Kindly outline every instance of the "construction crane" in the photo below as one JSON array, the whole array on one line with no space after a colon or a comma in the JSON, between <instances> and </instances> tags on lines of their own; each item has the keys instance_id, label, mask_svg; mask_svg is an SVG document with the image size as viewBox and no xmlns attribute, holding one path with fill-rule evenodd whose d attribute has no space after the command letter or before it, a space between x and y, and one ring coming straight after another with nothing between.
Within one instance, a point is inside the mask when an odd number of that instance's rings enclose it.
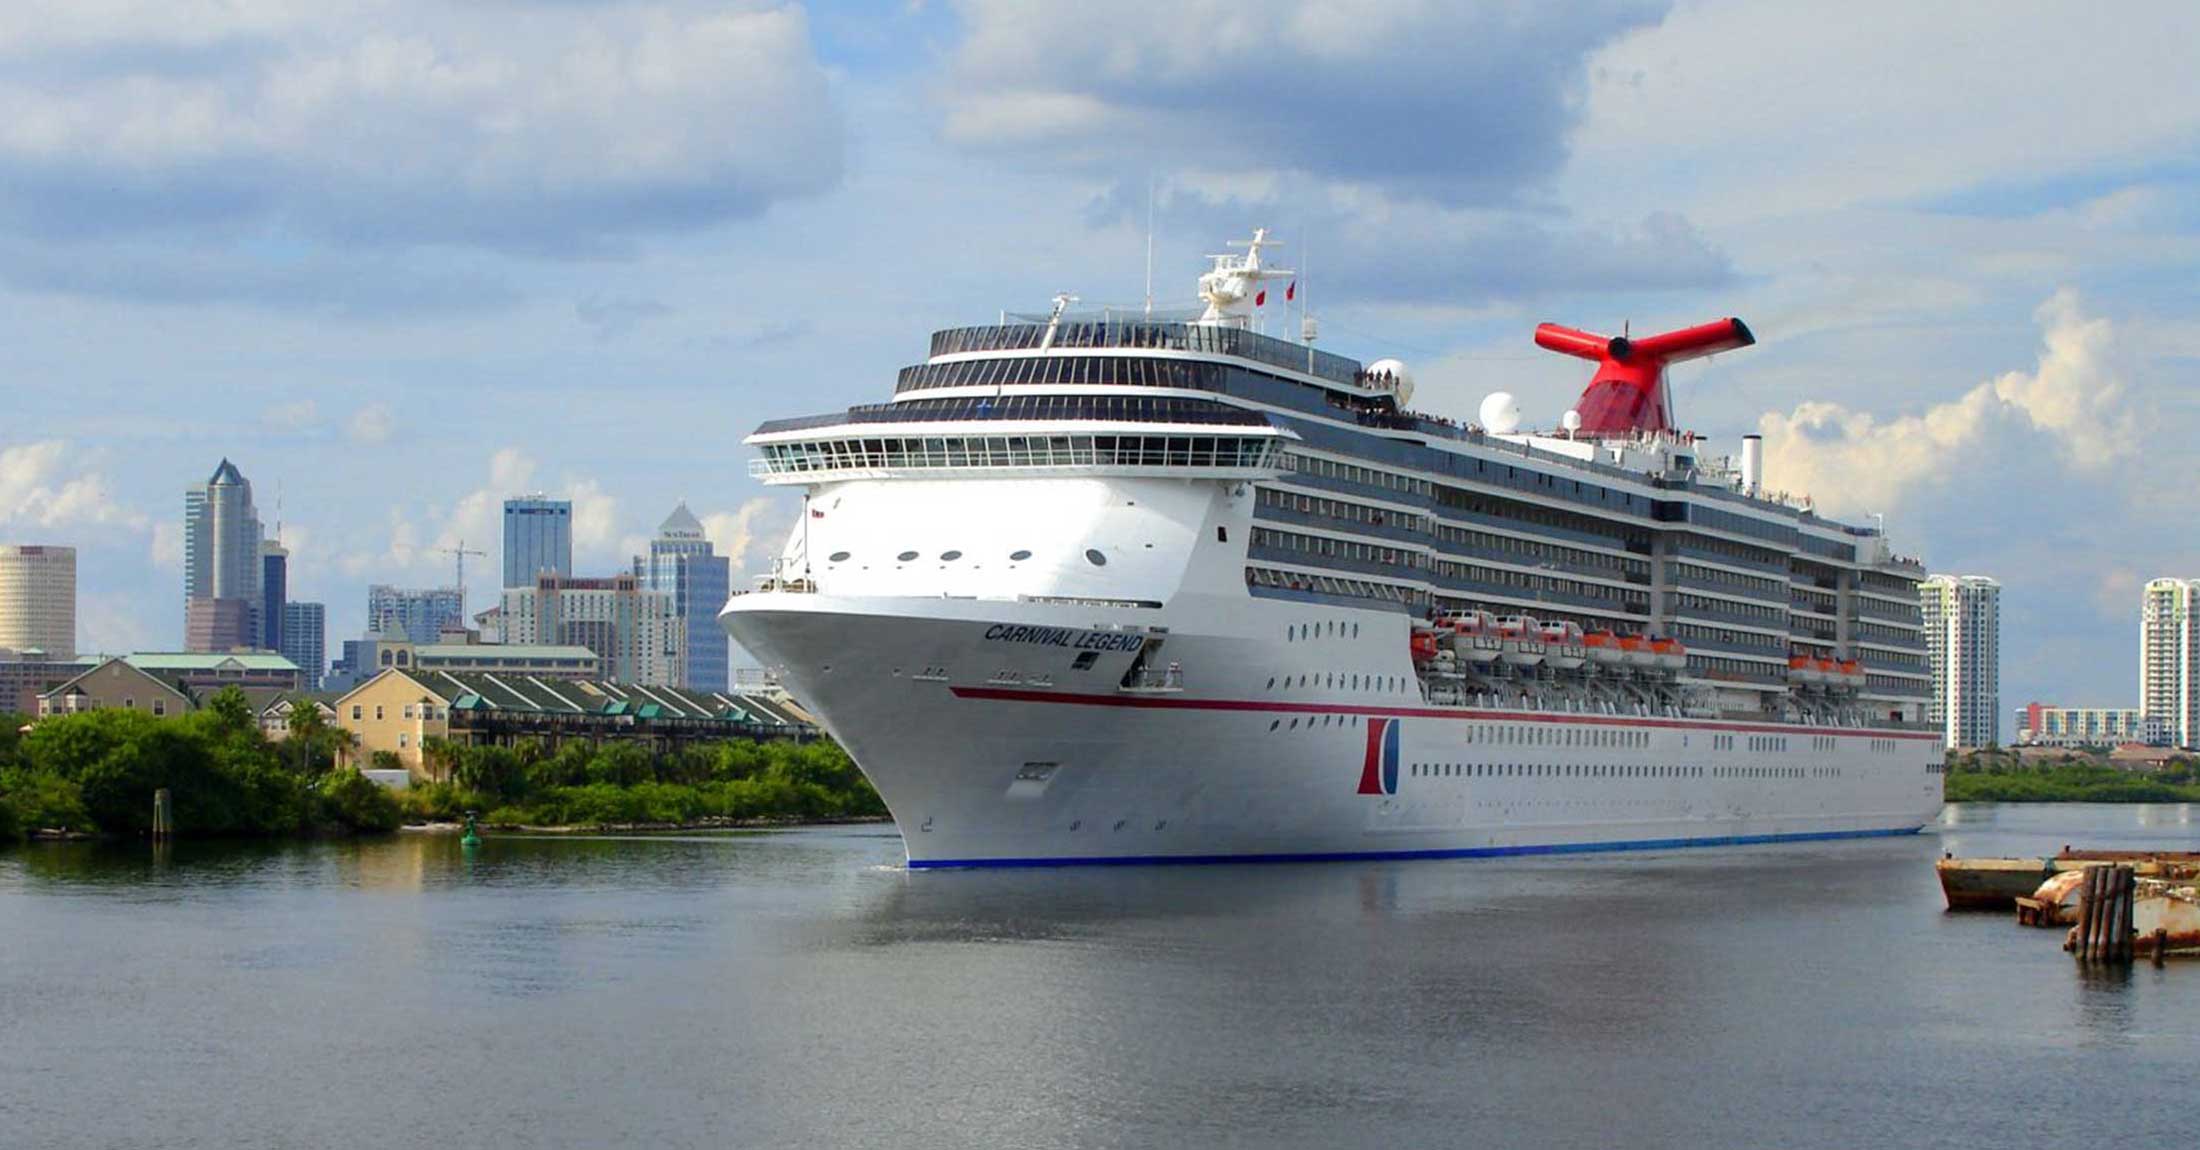
<instances>
[{"instance_id":1,"label":"construction crane","mask_svg":"<svg viewBox=\"0 0 2200 1150\"><path fill-rule=\"evenodd\" d=\"M466 584L464 576L464 561L467 556L486 557L486 552L476 549L468 549L462 537L453 547L436 549L434 553L454 556L456 585L459 594L460 604L459 615L462 621L466 618L465 609Z\"/></svg>"}]
</instances>

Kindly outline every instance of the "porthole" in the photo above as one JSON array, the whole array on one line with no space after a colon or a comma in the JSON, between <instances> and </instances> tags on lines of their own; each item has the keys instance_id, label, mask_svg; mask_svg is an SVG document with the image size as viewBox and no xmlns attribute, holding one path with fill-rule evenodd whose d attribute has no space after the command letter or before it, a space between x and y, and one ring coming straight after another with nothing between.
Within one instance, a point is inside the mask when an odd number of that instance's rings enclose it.
<instances>
[{"instance_id":1,"label":"porthole","mask_svg":"<svg viewBox=\"0 0 2200 1150\"><path fill-rule=\"evenodd\" d=\"M1084 554L1088 561L1095 566L1106 566L1107 558L1099 549L1087 549Z\"/></svg>"},{"instance_id":2,"label":"porthole","mask_svg":"<svg viewBox=\"0 0 2200 1150\"><path fill-rule=\"evenodd\" d=\"M918 558L918 552L912 550L900 552L897 558L899 561L906 562L913 561Z\"/></svg>"},{"instance_id":3,"label":"porthole","mask_svg":"<svg viewBox=\"0 0 2200 1150\"><path fill-rule=\"evenodd\" d=\"M1011 553L1008 557L1013 561L1019 562L1029 559L1033 553L1028 550L1018 550Z\"/></svg>"},{"instance_id":4,"label":"porthole","mask_svg":"<svg viewBox=\"0 0 2200 1150\"><path fill-rule=\"evenodd\" d=\"M940 554L940 560L949 562L961 559L963 553L958 550L950 550Z\"/></svg>"},{"instance_id":5,"label":"porthole","mask_svg":"<svg viewBox=\"0 0 2200 1150\"><path fill-rule=\"evenodd\" d=\"M835 563L842 562L848 560L851 556L850 552L846 551L838 551L828 555L828 561Z\"/></svg>"}]
</instances>

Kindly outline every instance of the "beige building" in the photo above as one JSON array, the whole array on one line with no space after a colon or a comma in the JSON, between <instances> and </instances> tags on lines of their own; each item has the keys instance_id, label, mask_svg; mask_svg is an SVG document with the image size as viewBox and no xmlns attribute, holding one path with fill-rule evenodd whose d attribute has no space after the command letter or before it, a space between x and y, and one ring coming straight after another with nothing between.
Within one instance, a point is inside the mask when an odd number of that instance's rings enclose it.
<instances>
[{"instance_id":1,"label":"beige building","mask_svg":"<svg viewBox=\"0 0 2200 1150\"><path fill-rule=\"evenodd\" d=\"M196 704L187 689L150 671L134 666L123 658L111 658L39 697L40 718L103 709L142 710L159 717L189 713Z\"/></svg>"},{"instance_id":2,"label":"beige building","mask_svg":"<svg viewBox=\"0 0 2200 1150\"><path fill-rule=\"evenodd\" d=\"M405 671L393 669L384 671L336 700L334 722L352 736L339 757L344 763L361 768L371 766L376 751L391 751L404 768L416 776L427 775L421 751L426 739L449 737L449 696L434 691Z\"/></svg>"},{"instance_id":3,"label":"beige building","mask_svg":"<svg viewBox=\"0 0 2200 1150\"><path fill-rule=\"evenodd\" d=\"M73 547L40 545L0 545L0 650L43 651L48 661L65 662L75 657L76 610L76 553Z\"/></svg>"}]
</instances>

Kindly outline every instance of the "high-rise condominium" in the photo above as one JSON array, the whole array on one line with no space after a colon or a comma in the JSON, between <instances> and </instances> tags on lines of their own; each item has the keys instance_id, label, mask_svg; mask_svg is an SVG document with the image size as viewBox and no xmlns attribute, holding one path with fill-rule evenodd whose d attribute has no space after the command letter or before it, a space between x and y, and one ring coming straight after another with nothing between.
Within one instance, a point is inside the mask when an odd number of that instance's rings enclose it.
<instances>
[{"instance_id":1,"label":"high-rise condominium","mask_svg":"<svg viewBox=\"0 0 2200 1150\"><path fill-rule=\"evenodd\" d=\"M18 652L42 650L50 661L66 661L75 658L76 598L76 554L72 547L41 545L0 545L0 649ZM6 709L8 700L0 700L0 709Z\"/></svg>"},{"instance_id":2,"label":"high-rise condominium","mask_svg":"<svg viewBox=\"0 0 2200 1150\"><path fill-rule=\"evenodd\" d=\"M2194 617L2200 608L2200 579L2160 578L2149 581L2143 589L2140 628L2140 714L2161 719L2171 742L2183 747L2200 746L2200 621Z\"/></svg>"},{"instance_id":3,"label":"high-rise condominium","mask_svg":"<svg viewBox=\"0 0 2200 1150\"><path fill-rule=\"evenodd\" d=\"M646 588L672 594L675 613L684 629L683 646L685 662L683 686L710 691L728 690L729 640L716 620L730 593L730 563L727 557L716 555L701 523L682 502L663 522L646 558L636 557L635 566Z\"/></svg>"},{"instance_id":4,"label":"high-rise condominium","mask_svg":"<svg viewBox=\"0 0 2200 1150\"><path fill-rule=\"evenodd\" d=\"M1932 575L1918 585L1933 688L1927 711L1928 720L1942 727L1947 747L1956 748L1982 747L1998 743L1999 704L1999 583L1987 576Z\"/></svg>"},{"instance_id":5,"label":"high-rise condominium","mask_svg":"<svg viewBox=\"0 0 2200 1150\"><path fill-rule=\"evenodd\" d=\"M192 650L224 650L261 645L265 574L262 562L262 530L253 501L251 485L226 457L206 483L187 489L185 496L185 554L186 646Z\"/></svg>"},{"instance_id":6,"label":"high-rise condominium","mask_svg":"<svg viewBox=\"0 0 2200 1150\"><path fill-rule=\"evenodd\" d=\"M571 501L549 499L539 494L505 500L503 514L503 587L532 587L539 574L548 573L563 577L572 574Z\"/></svg>"}]
</instances>

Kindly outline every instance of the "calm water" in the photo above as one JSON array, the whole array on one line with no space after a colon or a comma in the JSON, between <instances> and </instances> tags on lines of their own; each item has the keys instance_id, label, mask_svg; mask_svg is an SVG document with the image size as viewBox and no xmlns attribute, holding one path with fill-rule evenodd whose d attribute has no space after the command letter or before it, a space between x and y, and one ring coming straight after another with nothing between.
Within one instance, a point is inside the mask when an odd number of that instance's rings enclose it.
<instances>
[{"instance_id":1,"label":"calm water","mask_svg":"<svg viewBox=\"0 0 2200 1150\"><path fill-rule=\"evenodd\" d=\"M446 836L252 849L39 847L0 853L0 1146L52 1146L1329 1146L2030 1146L2190 1144L2187 1093L2200 1055L2200 964L2093 977L2078 970L2053 933L2020 931L2006 917L1944 914L1929 862L1937 853L2042 853L2063 844L2184 846L2200 843L2200 809L2169 807L1956 808L1918 839L1557 859L1076 871L903 873L891 828L669 838L494 839L470 854Z\"/></svg>"}]
</instances>

